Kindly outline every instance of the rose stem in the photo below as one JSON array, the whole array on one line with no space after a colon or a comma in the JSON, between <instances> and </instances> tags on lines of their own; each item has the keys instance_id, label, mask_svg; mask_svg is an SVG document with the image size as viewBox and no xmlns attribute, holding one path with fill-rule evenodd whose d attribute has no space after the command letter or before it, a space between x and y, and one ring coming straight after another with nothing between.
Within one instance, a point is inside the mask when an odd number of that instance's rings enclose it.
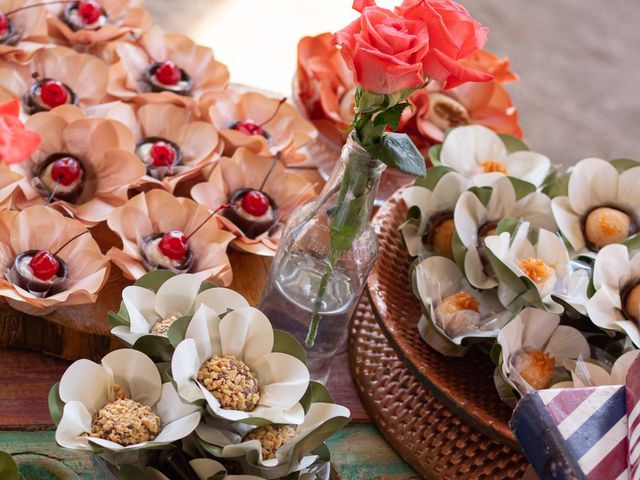
<instances>
[{"instance_id":1,"label":"rose stem","mask_svg":"<svg viewBox=\"0 0 640 480\"><path fill-rule=\"evenodd\" d=\"M66 247L72 242L81 236L87 233L89 233L89 230L85 230L79 234L76 235L66 242L52 254L56 256Z\"/></svg>"},{"instance_id":2,"label":"rose stem","mask_svg":"<svg viewBox=\"0 0 640 480\"><path fill-rule=\"evenodd\" d=\"M230 208L232 206L228 204L222 204L212 212L196 229L189 234L186 238L188 240L196 233L212 218L221 210L226 208Z\"/></svg>"},{"instance_id":3,"label":"rose stem","mask_svg":"<svg viewBox=\"0 0 640 480\"><path fill-rule=\"evenodd\" d=\"M7 17L21 11L33 8L46 6L51 5L62 4L77 3L77 0L55 0L53 1L43 2L36 4L21 7L13 10L4 14Z\"/></svg>"},{"instance_id":4,"label":"rose stem","mask_svg":"<svg viewBox=\"0 0 640 480\"><path fill-rule=\"evenodd\" d=\"M274 119L277 115L282 105L287 101L287 97L283 97L285 98L280 99L275 111L273 113L269 118L260 124L257 126L261 128L265 125Z\"/></svg>"}]
</instances>

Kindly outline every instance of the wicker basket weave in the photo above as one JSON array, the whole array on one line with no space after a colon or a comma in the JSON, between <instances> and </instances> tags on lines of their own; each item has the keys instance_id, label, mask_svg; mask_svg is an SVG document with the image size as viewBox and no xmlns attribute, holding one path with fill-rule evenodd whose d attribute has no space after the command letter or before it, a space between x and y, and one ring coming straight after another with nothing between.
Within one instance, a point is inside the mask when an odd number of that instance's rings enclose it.
<instances>
[{"instance_id":1,"label":"wicker basket weave","mask_svg":"<svg viewBox=\"0 0 640 480\"><path fill-rule=\"evenodd\" d=\"M527 462L519 451L505 446L474 429L448 410L398 358L376 321L367 298L363 297L352 320L350 342L350 364L358 391L365 407L389 444L419 473L426 479L498 480L503 479L521 479L527 467Z\"/></svg>"},{"instance_id":2,"label":"wicker basket weave","mask_svg":"<svg viewBox=\"0 0 640 480\"><path fill-rule=\"evenodd\" d=\"M374 313L388 339L400 358L439 399L456 414L474 427L510 447L519 448L508 425L512 410L499 399L493 381L494 366L487 355L472 349L462 358L445 357L429 347L418 334L417 324L421 314L419 301L414 297L409 283L408 272L410 261L398 229L405 219L407 211L399 191L380 209L373 221L379 240L379 253L376 264L368 280L369 293Z\"/></svg>"}]
</instances>

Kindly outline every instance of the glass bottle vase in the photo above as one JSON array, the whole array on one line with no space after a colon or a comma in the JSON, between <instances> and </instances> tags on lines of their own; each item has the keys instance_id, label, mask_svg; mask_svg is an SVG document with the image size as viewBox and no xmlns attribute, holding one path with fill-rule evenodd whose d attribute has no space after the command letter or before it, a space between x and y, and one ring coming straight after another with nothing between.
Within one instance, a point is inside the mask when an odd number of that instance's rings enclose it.
<instances>
[{"instance_id":1,"label":"glass bottle vase","mask_svg":"<svg viewBox=\"0 0 640 480\"><path fill-rule=\"evenodd\" d=\"M318 199L299 208L290 218L280 240L259 308L268 316L275 328L288 332L304 345L307 355L312 380L327 382L333 357L347 336L349 321L356 307L377 254L377 238L369 222L381 175L386 167L384 163L373 157L360 145L353 132L342 150L341 156Z\"/></svg>"}]
</instances>

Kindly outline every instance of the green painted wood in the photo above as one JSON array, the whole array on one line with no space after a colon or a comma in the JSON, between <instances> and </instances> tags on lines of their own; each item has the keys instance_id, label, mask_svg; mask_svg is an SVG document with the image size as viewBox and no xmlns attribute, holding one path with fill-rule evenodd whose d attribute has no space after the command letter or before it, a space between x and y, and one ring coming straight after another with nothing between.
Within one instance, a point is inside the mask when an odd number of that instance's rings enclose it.
<instances>
[{"instance_id":1,"label":"green painted wood","mask_svg":"<svg viewBox=\"0 0 640 480\"><path fill-rule=\"evenodd\" d=\"M331 438L328 443L332 454L333 466L336 480L407 480L419 478L386 443L372 424L351 424ZM0 451L5 451L14 456L26 480L87 480L94 479L90 456L85 453L61 449L56 445L53 431L40 431L38 432L0 432ZM60 462L71 471L77 476L46 475L47 464L54 466L53 462Z\"/></svg>"}]
</instances>

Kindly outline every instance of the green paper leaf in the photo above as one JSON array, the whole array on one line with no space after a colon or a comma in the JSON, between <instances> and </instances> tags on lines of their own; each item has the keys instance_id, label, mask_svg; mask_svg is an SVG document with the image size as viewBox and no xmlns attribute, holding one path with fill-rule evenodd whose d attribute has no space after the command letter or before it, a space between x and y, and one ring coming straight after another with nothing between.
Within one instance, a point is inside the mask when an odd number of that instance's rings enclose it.
<instances>
[{"instance_id":1,"label":"green paper leaf","mask_svg":"<svg viewBox=\"0 0 640 480\"><path fill-rule=\"evenodd\" d=\"M386 133L379 144L368 146L367 149L371 154L389 166L397 169L402 172L419 177L426 176L426 167L424 157L406 134L394 133Z\"/></svg>"},{"instance_id":2,"label":"green paper leaf","mask_svg":"<svg viewBox=\"0 0 640 480\"><path fill-rule=\"evenodd\" d=\"M482 187L474 186L467 190L475 194L483 205L486 206L490 199L492 193L492 189L486 186Z\"/></svg>"},{"instance_id":3,"label":"green paper leaf","mask_svg":"<svg viewBox=\"0 0 640 480\"><path fill-rule=\"evenodd\" d=\"M496 231L496 235L500 235L501 233L508 232L512 237L521 222L517 219L511 218L503 218L498 224Z\"/></svg>"},{"instance_id":4,"label":"green paper leaf","mask_svg":"<svg viewBox=\"0 0 640 480\"><path fill-rule=\"evenodd\" d=\"M300 401L300 402L306 414L309 409L312 403L335 403L332 396L325 386L319 383L314 381L310 381L307 390Z\"/></svg>"},{"instance_id":5,"label":"green paper leaf","mask_svg":"<svg viewBox=\"0 0 640 480\"><path fill-rule=\"evenodd\" d=\"M0 452L0 479L5 480L22 480L22 477L19 472L16 464L12 457L8 454L4 452Z\"/></svg>"},{"instance_id":6,"label":"green paper leaf","mask_svg":"<svg viewBox=\"0 0 640 480\"><path fill-rule=\"evenodd\" d=\"M520 139L512 135L506 134L499 134L499 136L503 142L509 153L520 151L528 151L529 147Z\"/></svg>"},{"instance_id":7,"label":"green paper leaf","mask_svg":"<svg viewBox=\"0 0 640 480\"><path fill-rule=\"evenodd\" d=\"M628 247L630 254L640 250L640 233L631 236L626 239L621 243Z\"/></svg>"},{"instance_id":8,"label":"green paper leaf","mask_svg":"<svg viewBox=\"0 0 640 480\"><path fill-rule=\"evenodd\" d=\"M440 155L442 150L442 144L436 144L429 149L428 153L429 159L431 162L433 166L437 166L441 165L440 159Z\"/></svg>"},{"instance_id":9,"label":"green paper leaf","mask_svg":"<svg viewBox=\"0 0 640 480\"><path fill-rule=\"evenodd\" d=\"M454 259L460 270L463 272L465 271L464 268L465 259L467 252L467 250L460 238L456 232L452 240L452 251Z\"/></svg>"},{"instance_id":10,"label":"green paper leaf","mask_svg":"<svg viewBox=\"0 0 640 480\"><path fill-rule=\"evenodd\" d=\"M204 441L198 437L196 437L197 439L198 444L208 453L213 456L218 458L222 456L222 448Z\"/></svg>"},{"instance_id":11,"label":"green paper leaf","mask_svg":"<svg viewBox=\"0 0 640 480\"><path fill-rule=\"evenodd\" d=\"M176 275L176 274L168 270L157 269L145 274L136 281L134 285L149 289L156 293L163 284L169 279Z\"/></svg>"},{"instance_id":12,"label":"green paper leaf","mask_svg":"<svg viewBox=\"0 0 640 480\"><path fill-rule=\"evenodd\" d=\"M556 181L542 192L545 193L552 199L559 196L568 196L568 184L570 177L571 173L566 173L559 176Z\"/></svg>"},{"instance_id":13,"label":"green paper leaf","mask_svg":"<svg viewBox=\"0 0 640 480\"><path fill-rule=\"evenodd\" d=\"M274 344L272 350L272 352L288 354L296 358L306 365L307 363L307 358L306 353L303 347L293 336L286 332L280 330L274 329Z\"/></svg>"},{"instance_id":14,"label":"green paper leaf","mask_svg":"<svg viewBox=\"0 0 640 480\"><path fill-rule=\"evenodd\" d=\"M186 331L192 319L192 315L186 315L176 320L170 327L168 331L168 339L170 344L174 349L185 337Z\"/></svg>"},{"instance_id":15,"label":"green paper leaf","mask_svg":"<svg viewBox=\"0 0 640 480\"><path fill-rule=\"evenodd\" d=\"M430 167L427 169L427 173L425 177L421 177L416 179L414 185L423 187L433 191L441 179L447 174L451 172L455 172L454 168L439 165L437 166Z\"/></svg>"},{"instance_id":16,"label":"green paper leaf","mask_svg":"<svg viewBox=\"0 0 640 480\"><path fill-rule=\"evenodd\" d=\"M303 457L319 446L335 432L345 427L350 421L350 419L346 417L335 417L320 425L302 439L298 441L289 456L289 466L291 467L297 465Z\"/></svg>"},{"instance_id":17,"label":"green paper leaf","mask_svg":"<svg viewBox=\"0 0 640 480\"><path fill-rule=\"evenodd\" d=\"M108 313L108 318L109 324L112 329L119 326L130 326L130 319L127 310L122 301L120 309L117 313L112 311Z\"/></svg>"},{"instance_id":18,"label":"green paper leaf","mask_svg":"<svg viewBox=\"0 0 640 480\"><path fill-rule=\"evenodd\" d=\"M170 361L173 354L174 349L168 338L150 334L140 337L133 346L134 349L139 351L148 356L156 362L165 362Z\"/></svg>"},{"instance_id":19,"label":"green paper leaf","mask_svg":"<svg viewBox=\"0 0 640 480\"><path fill-rule=\"evenodd\" d=\"M173 380L171 376L170 369L171 365L167 362L163 362L161 363L157 363L156 366L157 369L160 374L161 380L162 383L166 383L174 381Z\"/></svg>"},{"instance_id":20,"label":"green paper leaf","mask_svg":"<svg viewBox=\"0 0 640 480\"><path fill-rule=\"evenodd\" d=\"M523 180L513 177L508 177L512 184L516 193L516 200L520 200L527 195L536 191L536 187L532 184Z\"/></svg>"},{"instance_id":21,"label":"green paper leaf","mask_svg":"<svg viewBox=\"0 0 640 480\"><path fill-rule=\"evenodd\" d=\"M65 403L61 399L59 394L59 390L60 384L56 382L51 388L48 395L48 401L49 411L52 419L55 425L57 426L62 418Z\"/></svg>"},{"instance_id":22,"label":"green paper leaf","mask_svg":"<svg viewBox=\"0 0 640 480\"><path fill-rule=\"evenodd\" d=\"M625 158L620 158L609 161L620 173L626 170L640 166L640 162L636 160Z\"/></svg>"},{"instance_id":23,"label":"green paper leaf","mask_svg":"<svg viewBox=\"0 0 640 480\"><path fill-rule=\"evenodd\" d=\"M125 479L130 480L154 480L152 476L144 470L134 465L120 465L120 472Z\"/></svg>"}]
</instances>

